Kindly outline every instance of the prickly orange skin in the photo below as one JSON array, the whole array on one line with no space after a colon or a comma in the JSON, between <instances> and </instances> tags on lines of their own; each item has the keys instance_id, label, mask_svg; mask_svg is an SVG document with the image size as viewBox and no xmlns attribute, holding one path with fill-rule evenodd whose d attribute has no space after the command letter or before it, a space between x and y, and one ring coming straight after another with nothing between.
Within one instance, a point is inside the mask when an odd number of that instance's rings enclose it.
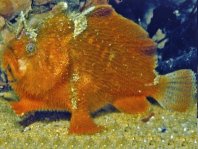
<instances>
[{"instance_id":1,"label":"prickly orange skin","mask_svg":"<svg viewBox=\"0 0 198 149\"><path fill-rule=\"evenodd\" d=\"M12 41L9 46L4 53L4 68L9 64L15 77L17 80L17 82L12 84L14 90L18 93L21 98L21 102L25 98L29 98L35 102L49 103L43 107L39 105L39 108L43 109L47 109L60 108L65 109L66 102L64 100L68 99L66 95L68 89L64 89L64 87L67 83L69 79L68 69L69 65L69 60L67 48L68 39L72 32L72 29L69 29L70 24L68 24L68 20L64 14L61 14L56 16L52 19L47 20L44 24L42 24L38 32L39 32L36 42L32 41L25 35L19 38ZM31 55L26 52L26 47L29 43L33 43L36 47L35 52ZM24 61L27 70L20 70L19 61L20 60ZM31 105L24 111L35 110ZM56 103L51 103L55 98L57 103L61 103L59 105L58 107ZM22 107L17 113L23 112Z\"/></svg>"},{"instance_id":2,"label":"prickly orange skin","mask_svg":"<svg viewBox=\"0 0 198 149\"><path fill-rule=\"evenodd\" d=\"M129 113L136 113L145 111L147 108L145 97L156 92L156 88L153 86L155 61L155 45L153 41L147 37L147 33L140 27L136 24L120 16L109 6L99 6L87 16L88 26L86 30L76 37L73 37L74 25L65 14L58 14L44 22L39 29L36 43L31 41L24 35L19 39L15 39L6 50L4 54L4 68L9 64L15 77L18 81L12 85L20 97L21 101L12 105L17 114L20 114L35 110L67 110L73 113L71 123L70 132L82 134L87 133L94 133L102 130L90 120L88 113L94 111L108 103L112 104L119 108L123 111ZM25 50L28 43L34 43L36 47L35 53L29 55ZM81 121L87 122L88 127L85 128Z\"/></svg>"}]
</instances>

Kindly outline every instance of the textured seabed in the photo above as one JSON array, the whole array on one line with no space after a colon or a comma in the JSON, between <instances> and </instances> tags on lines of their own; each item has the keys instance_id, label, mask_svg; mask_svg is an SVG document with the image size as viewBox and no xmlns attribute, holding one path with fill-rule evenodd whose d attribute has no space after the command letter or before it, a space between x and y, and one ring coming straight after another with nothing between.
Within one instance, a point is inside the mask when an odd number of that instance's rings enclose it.
<instances>
[{"instance_id":1,"label":"textured seabed","mask_svg":"<svg viewBox=\"0 0 198 149\"><path fill-rule=\"evenodd\" d=\"M69 121L63 120L51 122L36 122L32 124L25 128L19 125L18 123L20 120L11 109L8 102L4 100L0 99L0 149L13 149L11 148L19 149L26 148L30 149L41 148L59 148L57 149L66 148L113 148L167 148L165 149L174 148L182 148L186 149L188 148L195 149L198 143L197 136L197 128L196 109L196 105L187 112L183 113L171 112L163 109L156 106L152 106L150 112L154 112L155 115L146 123L142 122L141 119L145 117L149 113L142 115L131 115L117 112L113 113L106 113L94 119L97 124L105 126L106 130L104 132L93 135L88 136L88 135L81 136L69 135L67 129L69 126Z\"/></svg>"}]
</instances>

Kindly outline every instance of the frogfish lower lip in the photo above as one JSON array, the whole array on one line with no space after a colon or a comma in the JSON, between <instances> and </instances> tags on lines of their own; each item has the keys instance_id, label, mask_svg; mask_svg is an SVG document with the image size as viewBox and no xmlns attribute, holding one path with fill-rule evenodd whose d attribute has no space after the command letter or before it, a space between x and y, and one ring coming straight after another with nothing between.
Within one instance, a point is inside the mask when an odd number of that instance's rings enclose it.
<instances>
[{"instance_id":1,"label":"frogfish lower lip","mask_svg":"<svg viewBox=\"0 0 198 149\"><path fill-rule=\"evenodd\" d=\"M13 54L9 51L6 51L3 56L3 64L5 71L8 76L8 79L9 83L13 83L17 81L17 77L18 78L21 76L19 70L16 68L18 68L18 64L16 59Z\"/></svg>"}]
</instances>

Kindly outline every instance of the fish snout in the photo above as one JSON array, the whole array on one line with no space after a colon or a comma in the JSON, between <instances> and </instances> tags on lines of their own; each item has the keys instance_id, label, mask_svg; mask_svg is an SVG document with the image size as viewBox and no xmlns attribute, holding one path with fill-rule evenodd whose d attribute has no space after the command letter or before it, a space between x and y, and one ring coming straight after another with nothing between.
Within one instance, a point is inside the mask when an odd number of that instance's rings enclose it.
<instances>
[{"instance_id":1,"label":"fish snout","mask_svg":"<svg viewBox=\"0 0 198 149\"><path fill-rule=\"evenodd\" d=\"M21 70L20 72L19 65L17 58L16 59L14 55L10 50L6 50L3 55L3 68L4 68L6 73L8 77L9 82L14 82L24 76L24 74Z\"/></svg>"}]
</instances>

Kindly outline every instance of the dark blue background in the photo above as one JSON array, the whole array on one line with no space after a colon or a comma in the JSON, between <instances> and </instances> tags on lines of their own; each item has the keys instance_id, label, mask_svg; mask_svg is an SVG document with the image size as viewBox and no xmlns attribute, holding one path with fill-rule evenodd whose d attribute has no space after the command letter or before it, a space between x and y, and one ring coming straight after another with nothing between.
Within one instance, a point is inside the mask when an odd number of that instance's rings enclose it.
<instances>
[{"instance_id":1,"label":"dark blue background","mask_svg":"<svg viewBox=\"0 0 198 149\"><path fill-rule=\"evenodd\" d=\"M168 42L166 42L165 47L157 50L158 52L158 66L156 69L160 74L164 74L170 72L180 69L191 69L197 73L197 47L198 43L197 14L197 1L193 0L122 0L122 2L118 4L113 0L110 0L110 4L114 7L117 12L127 18L131 19L137 23L142 24L144 28L148 31L150 37L152 38L156 33L158 29L161 29L165 35L165 39L168 39ZM150 22L146 22L145 16L149 13L149 10L153 10L153 16ZM177 16L176 12L180 13Z\"/></svg>"}]
</instances>

